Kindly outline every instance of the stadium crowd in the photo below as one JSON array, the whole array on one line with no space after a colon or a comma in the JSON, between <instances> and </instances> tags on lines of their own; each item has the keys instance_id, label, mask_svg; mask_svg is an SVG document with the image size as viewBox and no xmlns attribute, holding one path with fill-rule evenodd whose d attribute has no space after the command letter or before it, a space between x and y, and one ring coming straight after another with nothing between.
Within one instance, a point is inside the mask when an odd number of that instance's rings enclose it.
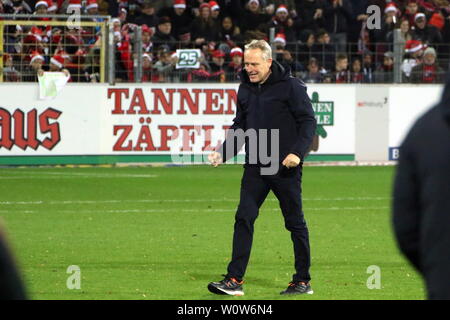
<instances>
[{"instance_id":1,"label":"stadium crowd","mask_svg":"<svg viewBox=\"0 0 450 320\"><path fill-rule=\"evenodd\" d=\"M142 45L142 82L204 82L223 82L238 81L243 59L243 45L251 39L269 39L271 28L274 28L275 59L291 70L294 75L309 83L390 83L394 81L394 29L399 29L404 46L404 55L401 62L402 82L425 83L443 82L443 74L449 69L450 47L450 3L446 0L220 0L213 1L190 0L0 0L0 13L19 13L28 14L30 20L58 20L58 18L37 18L34 14L68 14L79 12L89 21L103 21L98 15L111 15L113 24L115 51L115 82L135 82L134 65L136 39L134 35L137 26L141 26L142 36L139 40ZM67 27L6 25L4 32L3 81L36 81L36 73L40 70L57 70L68 69L74 82L98 82L100 69L99 53L101 32L98 27ZM178 69L176 49L201 49L200 67L195 69ZM380 28L371 29L367 7L374 4L380 8L381 20Z\"/></svg>"}]
</instances>

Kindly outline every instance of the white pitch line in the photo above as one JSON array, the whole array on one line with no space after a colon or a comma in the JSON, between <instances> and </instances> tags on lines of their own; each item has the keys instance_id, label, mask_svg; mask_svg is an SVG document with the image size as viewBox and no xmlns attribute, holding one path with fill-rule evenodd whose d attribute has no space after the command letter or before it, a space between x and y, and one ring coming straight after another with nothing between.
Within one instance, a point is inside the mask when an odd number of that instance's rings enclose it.
<instances>
[{"instance_id":1,"label":"white pitch line","mask_svg":"<svg viewBox=\"0 0 450 320\"><path fill-rule=\"evenodd\" d=\"M112 203L110 204L119 203L181 203L226 202L239 202L239 199L222 198L224 199L158 199L114 200L71 200L49 201L42 200L30 201L0 201L0 205L62 205L85 204L105 204ZM392 199L389 197L348 197L344 198L304 198L303 201L364 201L371 200L375 201ZM265 200L271 202L277 202L277 199L270 198L270 199Z\"/></svg>"},{"instance_id":2,"label":"white pitch line","mask_svg":"<svg viewBox=\"0 0 450 320\"><path fill-rule=\"evenodd\" d=\"M85 214L108 213L161 213L170 212L175 213L210 212L220 212L218 213L228 212L232 213L235 212L235 209L128 209L124 210L99 210L95 211L91 210L62 210L57 213L80 213ZM386 210L391 208L383 205L383 207L337 207L315 208L309 208L305 210L306 212L311 211L350 211L373 210ZM0 210L0 213L24 213L31 214L40 213L43 211L35 210L20 210L14 211ZM262 209L261 212L268 211L280 211L280 208L271 208L267 209Z\"/></svg>"},{"instance_id":3,"label":"white pitch line","mask_svg":"<svg viewBox=\"0 0 450 320\"><path fill-rule=\"evenodd\" d=\"M38 178L43 179L48 179L71 178L77 178L81 177L86 178L155 178L159 175L149 174L117 174L85 173L78 173L74 172L70 173L64 172L15 172L22 174L28 174L25 176L16 176L12 175L0 176L0 180L9 180L32 179Z\"/></svg>"}]
</instances>

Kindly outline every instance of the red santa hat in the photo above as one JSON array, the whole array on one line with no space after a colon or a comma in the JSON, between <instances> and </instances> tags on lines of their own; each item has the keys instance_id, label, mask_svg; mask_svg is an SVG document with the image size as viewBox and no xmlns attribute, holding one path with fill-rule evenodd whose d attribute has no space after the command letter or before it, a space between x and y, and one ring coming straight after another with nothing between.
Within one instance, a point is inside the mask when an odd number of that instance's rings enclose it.
<instances>
[{"instance_id":1,"label":"red santa hat","mask_svg":"<svg viewBox=\"0 0 450 320\"><path fill-rule=\"evenodd\" d=\"M51 63L55 65L60 69L63 68L65 60L63 56L59 55L55 55L50 59L50 63Z\"/></svg>"},{"instance_id":2,"label":"red santa hat","mask_svg":"<svg viewBox=\"0 0 450 320\"><path fill-rule=\"evenodd\" d=\"M181 8L185 9L186 7L186 1L184 0L175 0L173 6L175 8Z\"/></svg>"},{"instance_id":3,"label":"red santa hat","mask_svg":"<svg viewBox=\"0 0 450 320\"><path fill-rule=\"evenodd\" d=\"M414 17L414 21L416 21L421 18L426 19L426 15L424 13L418 12L420 13L416 13Z\"/></svg>"},{"instance_id":4,"label":"red santa hat","mask_svg":"<svg viewBox=\"0 0 450 320\"><path fill-rule=\"evenodd\" d=\"M151 62L153 61L152 57L147 53L144 53L142 56L143 59L147 59Z\"/></svg>"},{"instance_id":5,"label":"red santa hat","mask_svg":"<svg viewBox=\"0 0 450 320\"><path fill-rule=\"evenodd\" d=\"M276 35L274 39L274 42L280 42L284 45L286 45L286 38L285 34L281 33L280 33L276 34Z\"/></svg>"},{"instance_id":6,"label":"red santa hat","mask_svg":"<svg viewBox=\"0 0 450 320\"><path fill-rule=\"evenodd\" d=\"M220 7L216 1L209 1L209 5L212 11L219 10L220 10Z\"/></svg>"},{"instance_id":7,"label":"red santa hat","mask_svg":"<svg viewBox=\"0 0 450 320\"><path fill-rule=\"evenodd\" d=\"M277 7L276 13L283 12L287 14L288 13L288 9L287 9L286 5L281 4L278 8Z\"/></svg>"},{"instance_id":8,"label":"red santa hat","mask_svg":"<svg viewBox=\"0 0 450 320\"><path fill-rule=\"evenodd\" d=\"M248 3L248 4L255 3L259 5L259 3L260 5L259 0L249 0Z\"/></svg>"},{"instance_id":9,"label":"red santa hat","mask_svg":"<svg viewBox=\"0 0 450 320\"><path fill-rule=\"evenodd\" d=\"M81 0L69 0L69 4L67 8L67 10L72 9L80 9L81 7Z\"/></svg>"},{"instance_id":10,"label":"red santa hat","mask_svg":"<svg viewBox=\"0 0 450 320\"><path fill-rule=\"evenodd\" d=\"M144 23L141 27L142 33L149 33L150 36L152 36L154 32L152 28L149 27L145 24Z\"/></svg>"},{"instance_id":11,"label":"red santa hat","mask_svg":"<svg viewBox=\"0 0 450 320\"><path fill-rule=\"evenodd\" d=\"M38 42L42 41L42 33L43 33L41 29L34 26L30 29L30 30L28 34L24 39L23 42L26 43Z\"/></svg>"},{"instance_id":12,"label":"red santa hat","mask_svg":"<svg viewBox=\"0 0 450 320\"><path fill-rule=\"evenodd\" d=\"M398 11L398 9L394 3L390 3L386 5L384 12L385 14L389 12L393 12L397 13Z\"/></svg>"},{"instance_id":13,"label":"red santa hat","mask_svg":"<svg viewBox=\"0 0 450 320\"><path fill-rule=\"evenodd\" d=\"M239 47L233 47L235 48L231 49L230 53L230 57L234 57L236 55L241 56L242 58L243 54L243 50Z\"/></svg>"},{"instance_id":14,"label":"red santa hat","mask_svg":"<svg viewBox=\"0 0 450 320\"><path fill-rule=\"evenodd\" d=\"M98 8L97 0L89 0L87 1L86 10L88 10L94 8Z\"/></svg>"},{"instance_id":15,"label":"red santa hat","mask_svg":"<svg viewBox=\"0 0 450 320\"><path fill-rule=\"evenodd\" d=\"M49 5L47 1L45 0L38 0L35 5L35 9L39 6L44 5L47 9L49 6Z\"/></svg>"},{"instance_id":16,"label":"red santa hat","mask_svg":"<svg viewBox=\"0 0 450 320\"><path fill-rule=\"evenodd\" d=\"M58 5L56 1L48 0L46 0L48 4L48 12L56 12L58 8Z\"/></svg>"},{"instance_id":17,"label":"red santa hat","mask_svg":"<svg viewBox=\"0 0 450 320\"><path fill-rule=\"evenodd\" d=\"M39 59L40 60L44 61L45 60L43 56L37 51L32 51L32 53L30 55L30 65L35 61Z\"/></svg>"},{"instance_id":18,"label":"red santa hat","mask_svg":"<svg viewBox=\"0 0 450 320\"><path fill-rule=\"evenodd\" d=\"M225 57L225 53L221 50L215 50L214 52L213 50L212 56L216 58Z\"/></svg>"},{"instance_id":19,"label":"red santa hat","mask_svg":"<svg viewBox=\"0 0 450 320\"><path fill-rule=\"evenodd\" d=\"M405 52L409 53L413 53L418 51L424 49L424 46L421 41L417 40L408 40L405 45Z\"/></svg>"},{"instance_id":20,"label":"red santa hat","mask_svg":"<svg viewBox=\"0 0 450 320\"><path fill-rule=\"evenodd\" d=\"M203 3L199 6L200 11L201 10L206 7L210 9L211 9L210 5L208 5L210 4L205 2Z\"/></svg>"}]
</instances>

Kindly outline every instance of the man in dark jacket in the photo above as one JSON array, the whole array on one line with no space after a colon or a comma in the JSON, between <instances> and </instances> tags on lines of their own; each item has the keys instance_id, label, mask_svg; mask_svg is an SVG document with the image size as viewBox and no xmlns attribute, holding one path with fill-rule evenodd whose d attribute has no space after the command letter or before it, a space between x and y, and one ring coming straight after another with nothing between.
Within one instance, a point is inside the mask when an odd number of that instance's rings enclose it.
<instances>
[{"instance_id":1,"label":"man in dark jacket","mask_svg":"<svg viewBox=\"0 0 450 320\"><path fill-rule=\"evenodd\" d=\"M332 42L337 44L339 52L347 52L346 44L347 46L347 35L349 28L349 26L353 18L353 14L351 4L348 0L331 0L325 3L323 16L324 18L325 29L329 32L332 39Z\"/></svg>"},{"instance_id":2,"label":"man in dark jacket","mask_svg":"<svg viewBox=\"0 0 450 320\"><path fill-rule=\"evenodd\" d=\"M309 271L310 263L309 234L302 210L301 193L301 181L303 161L314 136L316 125L314 114L304 83L294 77L277 62L271 60L272 54L269 44L263 40L254 40L245 46L244 59L244 69L241 75L242 82L238 91L236 116L223 145L209 156L210 162L215 166L235 156L243 143L242 135L246 135L245 144L246 158L241 186L240 201L235 218L232 259L229 265L227 274L222 281L209 283L208 289L215 294L243 295L243 279L250 255L253 236L253 226L260 208L271 189L279 200L286 227L290 232L294 247L295 267L296 271L288 288L281 294L312 294ZM271 148L270 163L263 159L267 153L263 149L274 142L278 148ZM262 137L270 131L270 139ZM274 172L268 166L276 165ZM257 138L252 137L252 131Z\"/></svg>"},{"instance_id":3,"label":"man in dark jacket","mask_svg":"<svg viewBox=\"0 0 450 320\"><path fill-rule=\"evenodd\" d=\"M393 226L399 247L405 256L424 277L426 284L428 299L450 299L450 163L450 79L449 77L440 103L428 111L415 123L402 144L400 150L400 156L395 179L393 199Z\"/></svg>"},{"instance_id":4,"label":"man in dark jacket","mask_svg":"<svg viewBox=\"0 0 450 320\"><path fill-rule=\"evenodd\" d=\"M172 51L175 49L176 45L176 39L171 35L172 26L170 18L166 17L163 17L159 18L156 32L151 39L153 46L157 48L158 47L162 45L167 45L170 49Z\"/></svg>"},{"instance_id":5,"label":"man in dark jacket","mask_svg":"<svg viewBox=\"0 0 450 320\"><path fill-rule=\"evenodd\" d=\"M158 18L156 14L155 13L155 3L151 0L146 0L142 3L141 8L141 14L135 18L134 23L138 25L142 25L144 24L151 28L156 27L156 26L158 22Z\"/></svg>"}]
</instances>

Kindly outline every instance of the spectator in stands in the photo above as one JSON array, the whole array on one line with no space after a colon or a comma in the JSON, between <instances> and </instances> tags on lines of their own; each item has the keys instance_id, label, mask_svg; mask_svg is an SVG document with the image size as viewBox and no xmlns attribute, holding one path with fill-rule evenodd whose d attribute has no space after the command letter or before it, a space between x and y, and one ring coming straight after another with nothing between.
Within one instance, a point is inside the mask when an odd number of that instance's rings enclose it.
<instances>
[{"instance_id":1,"label":"spectator in stands","mask_svg":"<svg viewBox=\"0 0 450 320\"><path fill-rule=\"evenodd\" d=\"M333 43L336 43L338 52L347 52L347 33L349 29L349 24L352 19L352 8L349 0L330 0L332 1L325 2L323 14L324 20L324 24L325 28L329 33L331 37Z\"/></svg>"},{"instance_id":2,"label":"spectator in stands","mask_svg":"<svg viewBox=\"0 0 450 320\"><path fill-rule=\"evenodd\" d=\"M275 14L270 21L267 26L267 30L270 30L270 28L274 28L276 33L281 33L285 34L287 43L291 43L296 41L296 33L294 27L294 23L293 19L289 15L288 7L284 5L280 5L276 10Z\"/></svg>"},{"instance_id":3,"label":"spectator in stands","mask_svg":"<svg viewBox=\"0 0 450 320\"><path fill-rule=\"evenodd\" d=\"M348 69L348 59L347 55L343 53L339 53L336 57L335 69L334 74L333 81L335 83L349 83L351 79L350 73Z\"/></svg>"},{"instance_id":4,"label":"spectator in stands","mask_svg":"<svg viewBox=\"0 0 450 320\"><path fill-rule=\"evenodd\" d=\"M313 55L319 62L319 64L323 66L327 72L331 71L334 69L336 53L334 46L330 44L331 39L328 33L325 29L320 29L316 36L316 42L312 48Z\"/></svg>"},{"instance_id":5,"label":"spectator in stands","mask_svg":"<svg viewBox=\"0 0 450 320\"><path fill-rule=\"evenodd\" d=\"M232 48L237 46L237 44L242 43L244 40L240 32L240 28L236 25L233 19L229 16L225 16L222 20L219 32L218 40L223 44L227 44L228 48Z\"/></svg>"},{"instance_id":6,"label":"spectator in stands","mask_svg":"<svg viewBox=\"0 0 450 320\"><path fill-rule=\"evenodd\" d=\"M16 70L15 65L14 67L13 57L9 54L4 54L4 69L3 67L4 81L7 82L17 82L22 81L20 72Z\"/></svg>"},{"instance_id":7,"label":"spectator in stands","mask_svg":"<svg viewBox=\"0 0 450 320\"><path fill-rule=\"evenodd\" d=\"M4 9L5 14L31 14L33 11L30 6L26 1L22 0L8 0L10 1L5 1L3 5Z\"/></svg>"},{"instance_id":8,"label":"spectator in stands","mask_svg":"<svg viewBox=\"0 0 450 320\"><path fill-rule=\"evenodd\" d=\"M86 4L86 11L87 15L98 15L98 5L97 0L88 0Z\"/></svg>"},{"instance_id":9,"label":"spectator in stands","mask_svg":"<svg viewBox=\"0 0 450 320\"><path fill-rule=\"evenodd\" d=\"M84 72L84 82L89 82L96 83L100 82L100 49L98 48L91 48L87 56ZM60 55L64 57L64 54L60 53ZM65 60L65 65L67 62L67 60Z\"/></svg>"},{"instance_id":10,"label":"spectator in stands","mask_svg":"<svg viewBox=\"0 0 450 320\"><path fill-rule=\"evenodd\" d=\"M194 18L189 9L187 11L186 0L176 0L173 2L173 6L164 8L158 12L158 16L161 17L166 16L170 18L172 25L172 34L174 37L178 37L180 28L189 28Z\"/></svg>"},{"instance_id":11,"label":"spectator in stands","mask_svg":"<svg viewBox=\"0 0 450 320\"><path fill-rule=\"evenodd\" d=\"M260 31L264 30L265 25L270 21L272 15L265 14L261 8L259 0L249 0L247 3L246 8L241 12L240 23L241 32L243 33L255 31Z\"/></svg>"},{"instance_id":12,"label":"spectator in stands","mask_svg":"<svg viewBox=\"0 0 450 320\"><path fill-rule=\"evenodd\" d=\"M323 5L322 1L316 0L307 0L303 1L296 1L296 12L299 14L295 22L295 29L299 31L310 30L314 33L318 33L319 29L323 28L324 22L323 9ZM304 36L301 33L301 32L297 32L297 38L300 39Z\"/></svg>"},{"instance_id":13,"label":"spectator in stands","mask_svg":"<svg viewBox=\"0 0 450 320\"><path fill-rule=\"evenodd\" d=\"M37 0L35 4L35 14L43 15L47 14L48 4L48 2L44 0Z\"/></svg>"},{"instance_id":14,"label":"spectator in stands","mask_svg":"<svg viewBox=\"0 0 450 320\"><path fill-rule=\"evenodd\" d=\"M158 20L158 19L155 13L155 9L153 1L149 0L146 0L142 3L141 8L141 15L137 16L134 22L135 24L140 25L146 24L147 26L151 28L156 27Z\"/></svg>"},{"instance_id":15,"label":"spectator in stands","mask_svg":"<svg viewBox=\"0 0 450 320\"><path fill-rule=\"evenodd\" d=\"M215 24L218 25L220 24L221 18L221 12L219 4L215 1L209 1L209 5L211 9L211 17L214 22L215 20Z\"/></svg>"},{"instance_id":16,"label":"spectator in stands","mask_svg":"<svg viewBox=\"0 0 450 320\"><path fill-rule=\"evenodd\" d=\"M122 36L121 32L117 31L114 34L114 41L116 45L115 71L115 78L117 82L125 82L129 81L132 75L133 69L133 64L131 50L131 46L127 38Z\"/></svg>"},{"instance_id":17,"label":"spectator in stands","mask_svg":"<svg viewBox=\"0 0 450 320\"><path fill-rule=\"evenodd\" d=\"M275 48L274 52L275 56L275 60L280 61L281 61L282 57L283 54L286 49L286 38L285 34L281 33L277 33L279 34L276 34L274 40L273 39L273 44Z\"/></svg>"},{"instance_id":18,"label":"spectator in stands","mask_svg":"<svg viewBox=\"0 0 450 320\"><path fill-rule=\"evenodd\" d=\"M306 30L305 32L302 32L301 43L302 44L298 45L297 59L301 64L306 65L307 65L310 60L313 56L313 47L315 43L315 37L314 33L310 30Z\"/></svg>"},{"instance_id":19,"label":"spectator in stands","mask_svg":"<svg viewBox=\"0 0 450 320\"><path fill-rule=\"evenodd\" d=\"M223 51L219 50L215 50L212 54L212 60L210 64L210 77L211 81L217 82L225 82L226 78L225 71L226 66L225 65L225 59L226 55Z\"/></svg>"},{"instance_id":20,"label":"spectator in stands","mask_svg":"<svg viewBox=\"0 0 450 320\"><path fill-rule=\"evenodd\" d=\"M417 13L414 18L415 24L415 28L413 32L413 38L416 40L420 40L423 44L428 45L439 45L442 41L442 36L439 30L435 26L427 24L427 19L424 13Z\"/></svg>"},{"instance_id":21,"label":"spectator in stands","mask_svg":"<svg viewBox=\"0 0 450 320\"><path fill-rule=\"evenodd\" d=\"M274 14L276 10L280 5L284 5L288 10L289 11L289 15L293 18L297 17L296 5L296 1L294 0L268 0L264 1L265 5L264 9L267 14L272 15Z\"/></svg>"},{"instance_id":22,"label":"spectator in stands","mask_svg":"<svg viewBox=\"0 0 450 320\"><path fill-rule=\"evenodd\" d=\"M416 40L411 40L406 42L405 49L405 53L403 62L401 66L402 74L403 78L402 82L408 82L413 68L414 67L422 62L422 58L424 47L420 41Z\"/></svg>"},{"instance_id":23,"label":"spectator in stands","mask_svg":"<svg viewBox=\"0 0 450 320\"><path fill-rule=\"evenodd\" d=\"M415 15L418 13L419 9L418 0L409 0L406 9L405 7L404 18L408 20L410 26L413 26L415 23Z\"/></svg>"},{"instance_id":24,"label":"spectator in stands","mask_svg":"<svg viewBox=\"0 0 450 320\"><path fill-rule=\"evenodd\" d=\"M153 48L152 35L153 37L153 29L149 28L147 25L143 24L141 27L142 33L142 48L144 53L148 53L152 52Z\"/></svg>"},{"instance_id":25,"label":"spectator in stands","mask_svg":"<svg viewBox=\"0 0 450 320\"><path fill-rule=\"evenodd\" d=\"M45 62L45 60L44 56L37 51L33 51L30 56L29 58L30 58L29 66L25 68L22 80L24 81L33 82L37 82L37 74L39 70L43 69L43 66Z\"/></svg>"},{"instance_id":26,"label":"spectator in stands","mask_svg":"<svg viewBox=\"0 0 450 320\"><path fill-rule=\"evenodd\" d=\"M375 73L375 82L380 83L392 83L394 80L394 72L393 74L394 66L394 56L393 52L389 51L384 53L383 64L378 68L377 69Z\"/></svg>"},{"instance_id":27,"label":"spectator in stands","mask_svg":"<svg viewBox=\"0 0 450 320\"><path fill-rule=\"evenodd\" d=\"M191 33L195 46L201 46L209 42L218 40L219 31L219 27L211 17L211 9L208 3L202 3L199 8L200 12L199 17L195 18L192 23Z\"/></svg>"},{"instance_id":28,"label":"spectator in stands","mask_svg":"<svg viewBox=\"0 0 450 320\"><path fill-rule=\"evenodd\" d=\"M401 41L405 42L413 39L413 37L412 32L410 28L410 24L408 19L402 19L399 26L400 32ZM387 34L386 38L388 42L393 44L394 40L394 32L392 31Z\"/></svg>"},{"instance_id":29,"label":"spectator in stands","mask_svg":"<svg viewBox=\"0 0 450 320\"><path fill-rule=\"evenodd\" d=\"M178 29L178 33L177 38L178 42L177 45L177 49L183 49L190 48L192 47L190 27L182 27Z\"/></svg>"},{"instance_id":30,"label":"spectator in stands","mask_svg":"<svg viewBox=\"0 0 450 320\"><path fill-rule=\"evenodd\" d=\"M52 72L63 72L69 74L69 71L63 67L65 62L64 59L61 55L55 55L50 59L49 66L49 71Z\"/></svg>"},{"instance_id":31,"label":"spectator in stands","mask_svg":"<svg viewBox=\"0 0 450 320\"><path fill-rule=\"evenodd\" d=\"M171 31L172 25L169 17L161 17L158 21L157 28L155 33L151 39L152 42L155 47L159 47L160 45L164 44L168 46L170 51L171 51L175 50L176 46L176 39L172 36Z\"/></svg>"},{"instance_id":32,"label":"spectator in stands","mask_svg":"<svg viewBox=\"0 0 450 320\"><path fill-rule=\"evenodd\" d=\"M373 30L373 34L376 42L380 42L382 43L387 41L387 35L392 32L397 24L397 20L399 17L401 12L400 11L395 4L391 2L386 7L384 11L384 15L381 24L381 28Z\"/></svg>"},{"instance_id":33,"label":"spectator in stands","mask_svg":"<svg viewBox=\"0 0 450 320\"><path fill-rule=\"evenodd\" d=\"M240 81L239 75L242 70L243 58L243 50L239 47L235 47L231 49L230 54L231 62L227 65L226 70L226 80L229 82L236 82Z\"/></svg>"},{"instance_id":34,"label":"spectator in stands","mask_svg":"<svg viewBox=\"0 0 450 320\"><path fill-rule=\"evenodd\" d=\"M362 71L361 60L357 58L353 60L351 67L351 83L363 83L364 81L364 75Z\"/></svg>"},{"instance_id":35,"label":"spectator in stands","mask_svg":"<svg viewBox=\"0 0 450 320\"><path fill-rule=\"evenodd\" d=\"M320 72L318 60L317 59L312 57L313 58L310 58L308 63L307 66L307 71L305 76L302 80L306 83L319 83L323 82L323 74Z\"/></svg>"},{"instance_id":36,"label":"spectator in stands","mask_svg":"<svg viewBox=\"0 0 450 320\"><path fill-rule=\"evenodd\" d=\"M365 0L349 0L352 7L353 18L349 21L348 30L348 40L350 48L349 47L350 52L357 52L358 48L358 42L359 42L363 32L367 31L366 22L368 18L367 9L369 6L369 1L371 5L373 1Z\"/></svg>"},{"instance_id":37,"label":"spectator in stands","mask_svg":"<svg viewBox=\"0 0 450 320\"><path fill-rule=\"evenodd\" d=\"M154 68L157 74L158 80L160 82L170 82L172 73L175 69L176 63L177 63L177 59L175 55L171 54L167 45L163 45L158 48L157 55L158 61L154 64Z\"/></svg>"},{"instance_id":38,"label":"spectator in stands","mask_svg":"<svg viewBox=\"0 0 450 320\"><path fill-rule=\"evenodd\" d=\"M437 56L435 48L429 47L424 51L423 58L423 63L419 64L412 68L411 72L411 76L410 78L412 83L442 83L444 78L444 71L438 64L436 60Z\"/></svg>"},{"instance_id":39,"label":"spectator in stands","mask_svg":"<svg viewBox=\"0 0 450 320\"><path fill-rule=\"evenodd\" d=\"M367 52L363 54L363 71L362 69L364 76L364 83L372 83L374 80L374 74L376 69L375 64L373 60L373 56L371 53Z\"/></svg>"},{"instance_id":40,"label":"spectator in stands","mask_svg":"<svg viewBox=\"0 0 450 320\"><path fill-rule=\"evenodd\" d=\"M142 82L159 82L157 75L154 71L153 66L153 61L152 56L148 53L144 53L142 56Z\"/></svg>"},{"instance_id":41,"label":"spectator in stands","mask_svg":"<svg viewBox=\"0 0 450 320\"><path fill-rule=\"evenodd\" d=\"M293 76L298 77L296 78L301 78L301 72L304 72L305 70L304 66L302 64L295 60L292 54L289 50L286 49L282 51L280 63L286 70L290 70Z\"/></svg>"}]
</instances>

